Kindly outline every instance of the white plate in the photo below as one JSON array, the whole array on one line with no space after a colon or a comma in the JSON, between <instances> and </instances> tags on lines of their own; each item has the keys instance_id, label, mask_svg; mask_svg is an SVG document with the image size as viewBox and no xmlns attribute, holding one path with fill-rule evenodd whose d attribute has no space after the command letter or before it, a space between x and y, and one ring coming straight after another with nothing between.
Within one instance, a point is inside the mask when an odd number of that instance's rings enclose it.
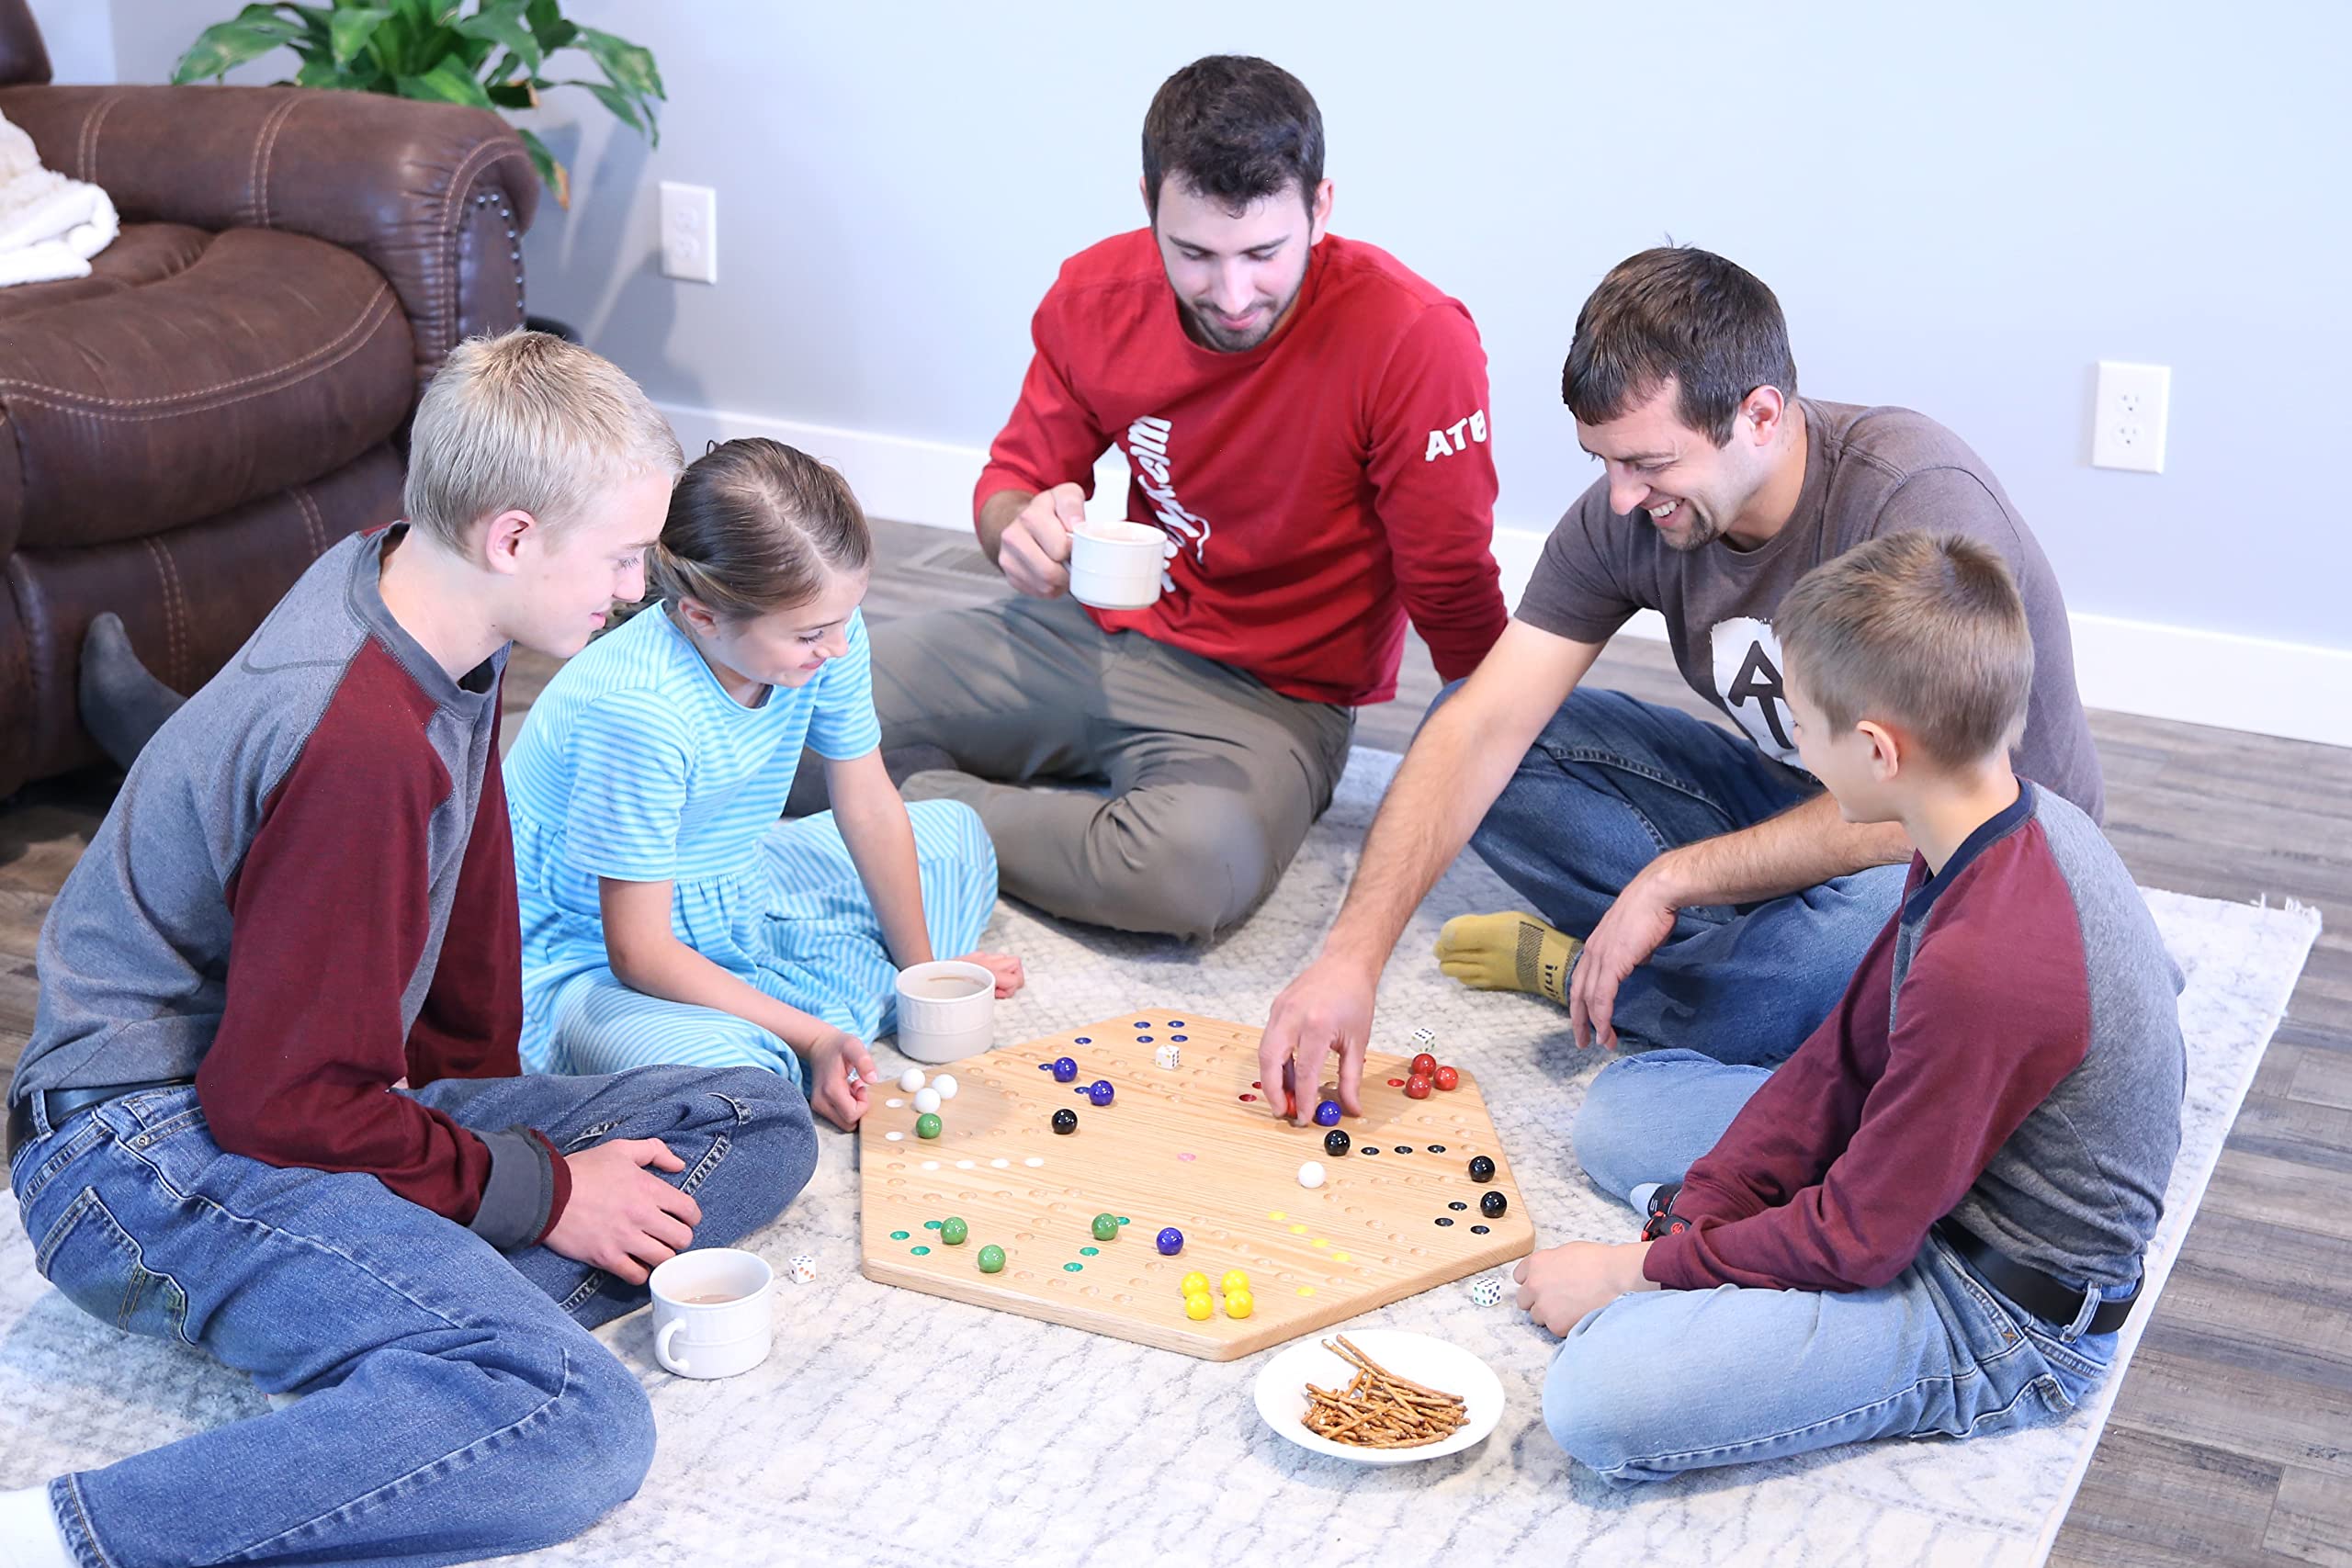
<instances>
[{"instance_id":1,"label":"white plate","mask_svg":"<svg viewBox=\"0 0 2352 1568\"><path fill-rule=\"evenodd\" d=\"M1342 1389L1355 1373L1351 1364L1321 1344L1322 1337L1337 1338L1340 1330L1327 1331L1281 1352L1261 1370L1255 1385L1255 1403L1261 1416L1278 1434L1312 1451L1367 1465L1397 1465L1458 1453L1487 1438L1498 1424L1505 1396L1498 1379L1477 1357L1436 1338L1406 1330L1346 1330L1346 1337L1362 1353L1399 1377L1464 1398L1466 1424L1442 1441L1410 1449L1373 1449L1338 1442L1311 1432L1301 1423L1308 1404L1305 1389L1309 1382L1327 1389Z\"/></svg>"}]
</instances>

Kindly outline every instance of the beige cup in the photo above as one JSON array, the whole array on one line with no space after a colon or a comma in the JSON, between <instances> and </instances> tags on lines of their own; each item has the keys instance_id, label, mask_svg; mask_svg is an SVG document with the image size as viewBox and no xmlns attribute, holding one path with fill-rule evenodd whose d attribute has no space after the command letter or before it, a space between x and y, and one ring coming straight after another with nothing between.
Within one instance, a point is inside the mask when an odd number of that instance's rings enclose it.
<instances>
[{"instance_id":1,"label":"beige cup","mask_svg":"<svg viewBox=\"0 0 2352 1568\"><path fill-rule=\"evenodd\" d=\"M994 975L981 965L959 959L915 964L899 972L896 982L899 1049L910 1058L926 1063L948 1063L988 1050L993 1042Z\"/></svg>"},{"instance_id":2,"label":"beige cup","mask_svg":"<svg viewBox=\"0 0 2352 1568\"><path fill-rule=\"evenodd\" d=\"M698 1379L720 1379L745 1371L765 1360L773 1342L773 1271L766 1262L750 1252L715 1247L681 1253L659 1266L650 1277L657 1362L673 1374Z\"/></svg>"},{"instance_id":3,"label":"beige cup","mask_svg":"<svg viewBox=\"0 0 2352 1568\"><path fill-rule=\"evenodd\" d=\"M1073 533L1069 570L1071 592L1080 603L1098 609L1132 610L1149 606L1160 593L1168 536L1158 527L1122 521L1081 522Z\"/></svg>"}]
</instances>

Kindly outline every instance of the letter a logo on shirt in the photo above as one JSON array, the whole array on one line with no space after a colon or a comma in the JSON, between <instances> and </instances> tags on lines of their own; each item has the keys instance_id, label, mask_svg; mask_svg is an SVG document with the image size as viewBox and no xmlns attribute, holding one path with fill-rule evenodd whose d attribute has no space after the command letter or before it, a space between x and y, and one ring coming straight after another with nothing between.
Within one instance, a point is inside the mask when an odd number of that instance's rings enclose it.
<instances>
[{"instance_id":1,"label":"letter a logo on shirt","mask_svg":"<svg viewBox=\"0 0 2352 1568\"><path fill-rule=\"evenodd\" d=\"M1793 741L1781 674L1781 650L1770 623L1744 615L1719 622L1710 632L1713 680L1720 703L1759 750L1783 762L1801 766Z\"/></svg>"}]
</instances>

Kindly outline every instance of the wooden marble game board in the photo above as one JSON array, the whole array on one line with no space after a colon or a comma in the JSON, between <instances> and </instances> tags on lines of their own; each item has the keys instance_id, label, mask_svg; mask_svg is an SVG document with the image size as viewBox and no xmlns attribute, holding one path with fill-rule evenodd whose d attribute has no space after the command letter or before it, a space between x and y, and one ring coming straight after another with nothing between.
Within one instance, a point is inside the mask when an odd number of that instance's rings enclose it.
<instances>
[{"instance_id":1,"label":"wooden marble game board","mask_svg":"<svg viewBox=\"0 0 2352 1568\"><path fill-rule=\"evenodd\" d=\"M1353 1144L1343 1157L1325 1153L1323 1128L1276 1122L1256 1087L1259 1030L1151 1006L1062 1034L995 1050L944 1068L959 1081L936 1140L919 1139L911 1097L887 1082L860 1124L863 1273L874 1280L1216 1360L1232 1359L1530 1253L1534 1232L1472 1075L1420 1101L1404 1095L1405 1057L1372 1055L1363 1076L1364 1115L1341 1121ZM1236 1268L1250 1275L1255 1311L1245 1320L1226 1315L1189 1320L1179 1280L1194 1269L1217 1280ZM1091 1235L1091 1219L1104 1212L1128 1220L1107 1243ZM1079 1064L1076 1083L1064 1085L1040 1067L1065 1055ZM936 1226L950 1215L967 1222L968 1240L947 1247ZM1167 1225L1184 1233L1182 1254L1162 1258L1154 1238ZM1297 1171L1310 1158L1323 1163L1328 1178L1318 1190L1301 1187ZM1098 1077L1114 1086L1114 1103L1099 1109L1081 1091ZM1006 1250L1002 1272L981 1273L977 1256L989 1244ZM1154 1045L1174 1040L1182 1055L1174 1071L1154 1066ZM1497 1176L1482 1186L1466 1174L1474 1155L1493 1158ZM1065 1107L1079 1114L1076 1133L1055 1134L1049 1117ZM1484 1217L1478 1201L1488 1190L1507 1196L1506 1214Z\"/></svg>"}]
</instances>

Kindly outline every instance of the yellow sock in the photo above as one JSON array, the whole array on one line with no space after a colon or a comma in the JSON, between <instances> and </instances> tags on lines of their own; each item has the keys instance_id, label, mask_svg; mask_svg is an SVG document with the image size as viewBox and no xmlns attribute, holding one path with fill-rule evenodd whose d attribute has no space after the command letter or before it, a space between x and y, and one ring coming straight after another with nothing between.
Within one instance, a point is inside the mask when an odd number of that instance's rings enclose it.
<instances>
[{"instance_id":1,"label":"yellow sock","mask_svg":"<svg viewBox=\"0 0 2352 1568\"><path fill-rule=\"evenodd\" d=\"M1475 989L1514 990L1541 995L1566 1005L1568 971L1580 942L1530 915L1516 910L1492 914L1459 916L1445 922L1434 949L1442 973Z\"/></svg>"}]
</instances>

